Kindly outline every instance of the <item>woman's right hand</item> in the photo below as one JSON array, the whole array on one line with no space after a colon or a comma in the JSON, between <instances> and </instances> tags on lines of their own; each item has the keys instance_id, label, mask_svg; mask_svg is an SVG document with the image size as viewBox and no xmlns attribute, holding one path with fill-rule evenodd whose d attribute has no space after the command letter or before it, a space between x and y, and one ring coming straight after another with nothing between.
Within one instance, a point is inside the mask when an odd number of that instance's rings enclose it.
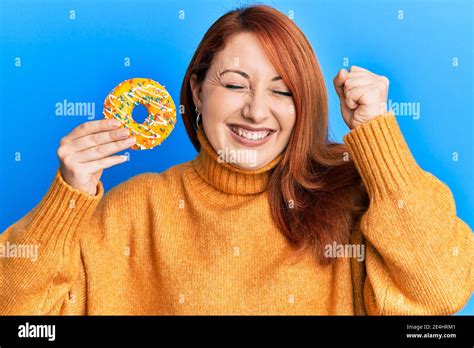
<instances>
[{"instance_id":1,"label":"woman's right hand","mask_svg":"<svg viewBox=\"0 0 474 348\"><path fill-rule=\"evenodd\" d=\"M131 147L137 140L133 137L128 138L130 134L128 129L120 128L121 122L117 120L107 119L94 121L86 122L77 127L70 133L61 139L57 153L60 163L60 171L64 180L71 186L77 189L92 195L96 194L97 185L104 170L105 169L124 162L127 160L127 156L113 154Z\"/></svg>"}]
</instances>

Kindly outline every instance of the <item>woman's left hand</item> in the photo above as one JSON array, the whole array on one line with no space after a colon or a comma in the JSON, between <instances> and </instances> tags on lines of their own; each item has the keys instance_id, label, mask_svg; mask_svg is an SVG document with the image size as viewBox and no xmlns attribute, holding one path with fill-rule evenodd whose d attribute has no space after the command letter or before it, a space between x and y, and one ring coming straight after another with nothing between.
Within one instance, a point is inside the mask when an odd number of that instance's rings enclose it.
<instances>
[{"instance_id":1,"label":"woman's left hand","mask_svg":"<svg viewBox=\"0 0 474 348\"><path fill-rule=\"evenodd\" d=\"M386 112L388 93L389 81L387 77L375 74L365 69L355 66L351 66L349 73L345 69L341 69L334 79L334 86L339 97L341 112L344 120L350 129L354 128L373 119L377 116Z\"/></svg>"}]
</instances>

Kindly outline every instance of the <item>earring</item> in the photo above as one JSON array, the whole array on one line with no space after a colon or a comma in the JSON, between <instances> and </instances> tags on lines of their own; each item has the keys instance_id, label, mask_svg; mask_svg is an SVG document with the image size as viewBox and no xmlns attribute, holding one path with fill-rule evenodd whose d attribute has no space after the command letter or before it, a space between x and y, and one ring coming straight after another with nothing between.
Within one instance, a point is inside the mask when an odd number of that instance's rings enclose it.
<instances>
[{"instance_id":1,"label":"earring","mask_svg":"<svg viewBox=\"0 0 474 348\"><path fill-rule=\"evenodd\" d=\"M199 122L201 115L201 114L198 109L196 106L195 111L197 113L196 122L196 128L199 129L200 129Z\"/></svg>"}]
</instances>

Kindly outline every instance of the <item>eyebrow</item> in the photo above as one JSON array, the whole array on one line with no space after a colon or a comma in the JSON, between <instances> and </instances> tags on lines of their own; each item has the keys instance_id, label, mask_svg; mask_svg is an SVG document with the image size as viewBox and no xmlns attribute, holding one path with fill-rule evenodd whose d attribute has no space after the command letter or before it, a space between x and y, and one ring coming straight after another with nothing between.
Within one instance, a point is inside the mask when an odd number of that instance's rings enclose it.
<instances>
[{"instance_id":1,"label":"eyebrow","mask_svg":"<svg viewBox=\"0 0 474 348\"><path fill-rule=\"evenodd\" d=\"M250 76L246 73L240 70L230 69L228 69L221 72L219 76L222 76L223 74L231 72L239 74L245 78L248 79L250 79ZM283 79L280 77L282 76L274 76L271 81L275 81Z\"/></svg>"}]
</instances>

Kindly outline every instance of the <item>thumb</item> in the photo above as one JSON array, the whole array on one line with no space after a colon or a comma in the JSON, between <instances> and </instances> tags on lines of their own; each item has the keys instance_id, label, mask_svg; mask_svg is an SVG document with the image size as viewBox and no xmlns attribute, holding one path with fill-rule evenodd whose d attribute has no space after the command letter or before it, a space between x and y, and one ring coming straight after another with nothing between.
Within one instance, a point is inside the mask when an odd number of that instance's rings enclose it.
<instances>
[{"instance_id":1,"label":"thumb","mask_svg":"<svg viewBox=\"0 0 474 348\"><path fill-rule=\"evenodd\" d=\"M344 92L343 88L344 84L347 79L348 75L348 73L345 69L341 69L336 76L333 81L336 92L341 100L341 102L344 98Z\"/></svg>"}]
</instances>

